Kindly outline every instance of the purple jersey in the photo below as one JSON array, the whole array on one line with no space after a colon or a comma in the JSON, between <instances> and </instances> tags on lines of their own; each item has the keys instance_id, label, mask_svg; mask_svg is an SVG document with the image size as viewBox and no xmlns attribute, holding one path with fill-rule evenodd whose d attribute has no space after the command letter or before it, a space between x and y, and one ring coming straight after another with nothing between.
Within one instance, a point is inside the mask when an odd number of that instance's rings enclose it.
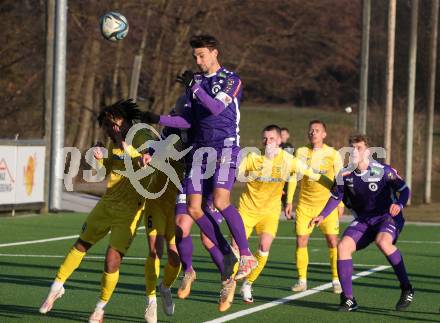
<instances>
[{"instance_id":1,"label":"purple jersey","mask_svg":"<svg viewBox=\"0 0 440 323\"><path fill-rule=\"evenodd\" d=\"M224 68L220 68L216 73L209 75L196 74L194 78L196 82L186 93L186 104L182 116L190 124L194 132L193 141L194 147L212 147L217 148L222 147L226 144L228 146L239 146L239 125L240 115L239 108L242 91L241 81L238 76Z\"/></svg>"},{"instance_id":2,"label":"purple jersey","mask_svg":"<svg viewBox=\"0 0 440 323\"><path fill-rule=\"evenodd\" d=\"M400 204L402 209L405 205L409 196L409 190L404 181L391 166L374 161L369 164L367 171L360 172L356 170L346 174L342 169L342 178L336 181L331 191L332 198L339 201L343 200L345 205L352 210L356 218L367 220L374 217L388 214L391 204ZM397 197L398 192L406 193ZM401 213L397 216L401 217Z\"/></svg>"}]
</instances>

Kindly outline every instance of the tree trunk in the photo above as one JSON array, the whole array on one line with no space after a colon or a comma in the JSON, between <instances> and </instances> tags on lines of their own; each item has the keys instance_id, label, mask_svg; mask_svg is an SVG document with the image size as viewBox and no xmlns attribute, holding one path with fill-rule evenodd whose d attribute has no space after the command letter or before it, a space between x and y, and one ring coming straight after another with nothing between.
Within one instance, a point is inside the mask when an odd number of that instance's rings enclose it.
<instances>
[{"instance_id":1,"label":"tree trunk","mask_svg":"<svg viewBox=\"0 0 440 323\"><path fill-rule=\"evenodd\" d=\"M90 63L88 67L88 75L86 81L85 93L84 98L84 104L83 108L81 112L80 120L80 124L76 138L75 146L81 150L86 148L90 143L88 140L90 140L90 130L92 126L93 114L94 90L95 84L96 70L99 63L100 42L98 40L94 40L92 44L90 55Z\"/></svg>"},{"instance_id":2,"label":"tree trunk","mask_svg":"<svg viewBox=\"0 0 440 323\"><path fill-rule=\"evenodd\" d=\"M86 41L82 49L78 67L77 72L78 70L77 76L72 87L69 103L70 107L68 111L66 123L66 146L71 146L74 142L78 131L80 119L80 109L82 105L82 100L81 91L83 86L85 74L87 66L89 55L89 48L91 41L90 37L86 39Z\"/></svg>"}]
</instances>

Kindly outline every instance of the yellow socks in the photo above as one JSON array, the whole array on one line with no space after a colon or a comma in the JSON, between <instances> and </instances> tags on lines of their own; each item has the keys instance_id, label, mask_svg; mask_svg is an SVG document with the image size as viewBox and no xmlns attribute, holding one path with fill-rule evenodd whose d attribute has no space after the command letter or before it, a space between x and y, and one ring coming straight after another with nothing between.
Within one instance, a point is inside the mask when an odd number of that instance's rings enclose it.
<instances>
[{"instance_id":1,"label":"yellow socks","mask_svg":"<svg viewBox=\"0 0 440 323\"><path fill-rule=\"evenodd\" d=\"M119 277L119 269L117 272L111 273L104 272L102 276L101 283L101 293L100 300L106 302L108 302L112 295L116 287Z\"/></svg>"},{"instance_id":2,"label":"yellow socks","mask_svg":"<svg viewBox=\"0 0 440 323\"><path fill-rule=\"evenodd\" d=\"M258 262L258 266L252 270L248 277L247 278L248 283L252 283L257 279L264 268L267 262L269 254L269 252L264 252L260 250L258 250L256 256L256 258Z\"/></svg>"},{"instance_id":3,"label":"yellow socks","mask_svg":"<svg viewBox=\"0 0 440 323\"><path fill-rule=\"evenodd\" d=\"M338 280L337 263L337 248L330 248L328 249L329 255L329 260L331 268L332 276L332 280Z\"/></svg>"},{"instance_id":4,"label":"yellow socks","mask_svg":"<svg viewBox=\"0 0 440 323\"><path fill-rule=\"evenodd\" d=\"M298 274L298 279L304 281L308 280L307 279L307 272L309 260L307 247L302 248L298 247L297 246L296 253L296 262Z\"/></svg>"},{"instance_id":5,"label":"yellow socks","mask_svg":"<svg viewBox=\"0 0 440 323\"><path fill-rule=\"evenodd\" d=\"M175 267L168 263L165 265L164 272L164 277L162 283L164 287L169 288L170 288L179 275L181 269L181 265L179 263L179 265Z\"/></svg>"},{"instance_id":6,"label":"yellow socks","mask_svg":"<svg viewBox=\"0 0 440 323\"><path fill-rule=\"evenodd\" d=\"M82 260L86 253L80 251L73 247L66 256L66 257L60 267L56 275L55 281L64 283L79 266Z\"/></svg>"},{"instance_id":7,"label":"yellow socks","mask_svg":"<svg viewBox=\"0 0 440 323\"><path fill-rule=\"evenodd\" d=\"M160 272L160 259L158 258L153 258L149 256L146 261L145 266L145 277L146 295L147 297L156 295L156 290L157 282Z\"/></svg>"}]
</instances>

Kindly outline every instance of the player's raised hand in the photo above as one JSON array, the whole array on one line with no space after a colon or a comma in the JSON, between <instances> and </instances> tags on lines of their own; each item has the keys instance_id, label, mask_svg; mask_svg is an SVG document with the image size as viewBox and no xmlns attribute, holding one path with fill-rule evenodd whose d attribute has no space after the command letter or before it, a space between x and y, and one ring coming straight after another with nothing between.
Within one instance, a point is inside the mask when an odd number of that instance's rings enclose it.
<instances>
[{"instance_id":1,"label":"player's raised hand","mask_svg":"<svg viewBox=\"0 0 440 323\"><path fill-rule=\"evenodd\" d=\"M318 216L316 217L315 217L311 220L309 224L309 228L310 228L315 225L315 226L319 226L322 222L324 219L324 217L322 216Z\"/></svg>"},{"instance_id":2,"label":"player's raised hand","mask_svg":"<svg viewBox=\"0 0 440 323\"><path fill-rule=\"evenodd\" d=\"M394 217L395 216L399 214L401 210L401 206L397 204L391 204L389 211L390 215Z\"/></svg>"},{"instance_id":3,"label":"player's raised hand","mask_svg":"<svg viewBox=\"0 0 440 323\"><path fill-rule=\"evenodd\" d=\"M191 88L195 81L194 80L194 74L192 71L188 70L186 70L182 75L178 76L177 77L176 81L185 85L186 87Z\"/></svg>"},{"instance_id":4,"label":"player's raised hand","mask_svg":"<svg viewBox=\"0 0 440 323\"><path fill-rule=\"evenodd\" d=\"M144 153L146 154L143 154L139 161L139 165L140 167L144 167L150 163L152 158L150 154L148 153Z\"/></svg>"},{"instance_id":5,"label":"player's raised hand","mask_svg":"<svg viewBox=\"0 0 440 323\"><path fill-rule=\"evenodd\" d=\"M96 160L100 160L104 158L104 155L102 147L103 147L103 144L99 142L98 142L94 145L93 150L94 157Z\"/></svg>"},{"instance_id":6,"label":"player's raised hand","mask_svg":"<svg viewBox=\"0 0 440 323\"><path fill-rule=\"evenodd\" d=\"M284 210L284 214L287 220L288 218L288 220L292 219L292 212L293 206L292 208L292 203L287 203Z\"/></svg>"}]
</instances>

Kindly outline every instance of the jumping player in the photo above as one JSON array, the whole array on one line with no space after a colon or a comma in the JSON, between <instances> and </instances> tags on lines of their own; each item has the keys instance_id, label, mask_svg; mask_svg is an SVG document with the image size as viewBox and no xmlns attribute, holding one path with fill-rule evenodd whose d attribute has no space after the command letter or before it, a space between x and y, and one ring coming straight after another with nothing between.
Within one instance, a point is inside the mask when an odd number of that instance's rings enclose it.
<instances>
[{"instance_id":1,"label":"jumping player","mask_svg":"<svg viewBox=\"0 0 440 323\"><path fill-rule=\"evenodd\" d=\"M111 139L108 149L108 157L105 158L100 148L95 148L94 156L100 164L105 166L106 173L110 175L106 192L87 218L83 226L80 236L67 255L60 267L46 299L38 311L43 314L49 312L58 298L62 297L65 291L64 283L79 266L87 251L110 232L109 244L106 254L103 274L101 281L101 294L94 310L89 319L90 323L102 322L104 314L104 308L110 299L119 279L119 268L123 257L134 239L141 217L145 202L145 198L137 192L127 177L122 176L117 172L125 170L124 157L126 153L130 156L135 166L142 155L135 149L148 140L152 139L148 133L143 131L138 131L131 146L125 142L125 137L134 120L138 118L140 113L135 103L129 100L118 102L103 109L98 118L99 123Z\"/></svg>"},{"instance_id":2,"label":"jumping player","mask_svg":"<svg viewBox=\"0 0 440 323\"><path fill-rule=\"evenodd\" d=\"M204 211L207 207L206 198L209 194L213 194L214 205L226 220L230 231L239 248L240 254L240 261L238 271L235 276L237 280L246 277L257 264L256 260L250 252L242 220L237 210L230 202L230 195L235 179L236 162L239 150L239 106L242 90L242 84L237 75L220 66L218 59L218 41L212 36L208 35L192 36L190 44L193 49L193 55L202 74L195 74L188 70L177 79L187 87L187 98L186 107L181 116L159 116L152 113L143 114L145 121L178 128L192 128L194 133L193 148L191 162L188 172L187 188L189 213L199 226L204 234L217 246L224 256L224 261L226 276L222 284L222 289L228 290L228 295L235 287L235 280L230 278L236 261L229 245L220 232L218 225L209 220ZM202 175L214 163L213 176L204 179ZM214 161L209 162L209 155L197 153L209 150L216 155ZM229 306L223 306L221 297L219 307L220 311Z\"/></svg>"}]
</instances>

